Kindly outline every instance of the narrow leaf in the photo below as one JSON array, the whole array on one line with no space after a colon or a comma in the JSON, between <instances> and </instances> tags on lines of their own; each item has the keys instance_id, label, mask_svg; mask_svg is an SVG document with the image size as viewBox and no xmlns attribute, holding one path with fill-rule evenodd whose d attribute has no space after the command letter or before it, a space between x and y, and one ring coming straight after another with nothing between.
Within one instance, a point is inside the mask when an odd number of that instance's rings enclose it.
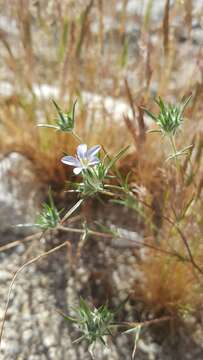
<instances>
[{"instance_id":1,"label":"narrow leaf","mask_svg":"<svg viewBox=\"0 0 203 360\"><path fill-rule=\"evenodd\" d=\"M85 199L80 199L66 214L63 218L61 222L62 222L62 223L70 217L80 206L84 200Z\"/></svg>"},{"instance_id":2,"label":"narrow leaf","mask_svg":"<svg viewBox=\"0 0 203 360\"><path fill-rule=\"evenodd\" d=\"M131 146L128 146L126 147L120 151L119 152L109 163L106 169L106 173L108 172L110 168L112 168L115 164L126 152L129 148Z\"/></svg>"}]
</instances>

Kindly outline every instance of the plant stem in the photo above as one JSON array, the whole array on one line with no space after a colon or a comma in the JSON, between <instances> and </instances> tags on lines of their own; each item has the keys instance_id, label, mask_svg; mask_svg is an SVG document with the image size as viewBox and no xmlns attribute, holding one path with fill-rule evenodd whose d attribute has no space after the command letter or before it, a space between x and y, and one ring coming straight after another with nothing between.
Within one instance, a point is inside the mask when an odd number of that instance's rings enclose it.
<instances>
[{"instance_id":1,"label":"plant stem","mask_svg":"<svg viewBox=\"0 0 203 360\"><path fill-rule=\"evenodd\" d=\"M175 160L177 171L180 171L180 164L177 157L177 151L175 141L174 135L172 135L169 137L171 145L175 159Z\"/></svg>"},{"instance_id":2,"label":"plant stem","mask_svg":"<svg viewBox=\"0 0 203 360\"><path fill-rule=\"evenodd\" d=\"M164 215L161 215L162 219L166 221L170 224L176 229L180 236L186 249L188 255L188 259L184 259L185 261L189 261L196 270L202 275L203 275L203 270L196 262L194 258L191 250L186 237L178 225L172 220L168 217ZM145 201L139 200L142 203L147 207L153 210L151 205L146 203Z\"/></svg>"},{"instance_id":3,"label":"plant stem","mask_svg":"<svg viewBox=\"0 0 203 360\"><path fill-rule=\"evenodd\" d=\"M123 326L124 326L132 328L138 326L138 325L143 326L147 326L158 323L165 321L169 321L175 318L171 316L162 316L164 317L154 319L141 322L136 322L132 323L128 322L124 322L118 325Z\"/></svg>"},{"instance_id":4,"label":"plant stem","mask_svg":"<svg viewBox=\"0 0 203 360\"><path fill-rule=\"evenodd\" d=\"M73 138L74 136L76 140L77 139L78 142L81 143L82 143L82 139L73 131L72 132Z\"/></svg>"},{"instance_id":5,"label":"plant stem","mask_svg":"<svg viewBox=\"0 0 203 360\"><path fill-rule=\"evenodd\" d=\"M105 195L113 197L117 197L119 195L112 192L103 190L100 192Z\"/></svg>"},{"instance_id":6,"label":"plant stem","mask_svg":"<svg viewBox=\"0 0 203 360\"><path fill-rule=\"evenodd\" d=\"M48 124L37 124L37 127L52 128L58 130L59 130L59 127L54 125Z\"/></svg>"},{"instance_id":7,"label":"plant stem","mask_svg":"<svg viewBox=\"0 0 203 360\"><path fill-rule=\"evenodd\" d=\"M143 241L136 241L130 240L126 238L126 241L130 241L137 246L141 246L147 247L151 249L171 256L176 257L179 259L181 258L182 260L187 262L191 262L191 260L183 257L181 256L178 255L180 254L170 251L166 250ZM119 238L121 238L118 233L118 235L108 233L104 233L88 229L88 234L104 238L108 238L112 239L116 237ZM70 228L59 225L57 229L63 231L73 233L84 234L85 232L86 231L82 229Z\"/></svg>"}]
</instances>

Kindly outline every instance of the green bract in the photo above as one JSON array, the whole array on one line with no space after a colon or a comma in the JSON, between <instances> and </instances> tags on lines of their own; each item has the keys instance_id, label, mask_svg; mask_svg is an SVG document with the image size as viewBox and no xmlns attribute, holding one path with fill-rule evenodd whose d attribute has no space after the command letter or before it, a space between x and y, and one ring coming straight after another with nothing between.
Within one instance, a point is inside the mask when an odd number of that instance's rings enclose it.
<instances>
[{"instance_id":1,"label":"green bract","mask_svg":"<svg viewBox=\"0 0 203 360\"><path fill-rule=\"evenodd\" d=\"M81 297L80 302L78 307L74 309L75 317L65 316L67 315L62 314L65 320L69 321L75 324L80 332L81 332L81 336L74 342L78 342L85 338L88 342L90 347L89 348L90 353L92 354L93 348L96 342L99 341L104 345L106 345L105 337L112 334L111 333L110 329L113 321L114 315L107 307L106 305L102 305L102 306L98 308L94 308L90 307L88 303L83 299Z\"/></svg>"},{"instance_id":2,"label":"green bract","mask_svg":"<svg viewBox=\"0 0 203 360\"><path fill-rule=\"evenodd\" d=\"M49 192L49 203L44 203L43 205L43 209L40 215L37 217L35 225L39 227L43 230L46 230L51 228L53 229L54 228L59 224L60 220L60 213L57 209L54 204L53 199L51 195L51 192Z\"/></svg>"},{"instance_id":3,"label":"green bract","mask_svg":"<svg viewBox=\"0 0 203 360\"><path fill-rule=\"evenodd\" d=\"M85 197L90 197L94 195L99 192L102 192L104 189L104 180L106 176L106 171L104 164L100 163L93 168L89 168L83 172L83 182L79 184L78 189L78 190L84 198Z\"/></svg>"},{"instance_id":4,"label":"green bract","mask_svg":"<svg viewBox=\"0 0 203 360\"><path fill-rule=\"evenodd\" d=\"M55 119L55 124L40 124L36 125L39 127L50 128L60 131L70 133L79 140L81 140L80 139L77 134L74 133L75 115L75 108L77 101L74 102L72 110L64 113L57 103L53 100L53 103L56 109L58 114L58 117L59 118Z\"/></svg>"},{"instance_id":5,"label":"green bract","mask_svg":"<svg viewBox=\"0 0 203 360\"><path fill-rule=\"evenodd\" d=\"M60 130L64 132L72 132L74 128L75 114L75 109L76 103L77 101L74 102L72 110L68 112L63 112L57 103L53 100L53 102L56 108L58 115L59 115L57 119L56 120L57 125Z\"/></svg>"},{"instance_id":6,"label":"green bract","mask_svg":"<svg viewBox=\"0 0 203 360\"><path fill-rule=\"evenodd\" d=\"M146 109L145 110L146 113L156 122L159 127L159 130L154 130L161 132L165 135L175 135L177 131L180 127L183 121L183 113L187 105L191 98L191 94L184 102L177 105L174 105L169 103L165 103L161 97L155 100L156 104L159 106L159 110L160 110L158 115L153 114L153 113Z\"/></svg>"},{"instance_id":7,"label":"green bract","mask_svg":"<svg viewBox=\"0 0 203 360\"><path fill-rule=\"evenodd\" d=\"M110 169L112 172L115 168L116 162L125 154L129 147L126 147L120 151L111 159L107 154L104 159L94 166L92 167L88 167L81 172L82 178L82 182L78 183L71 183L73 191L79 192L82 198L91 197L98 193L109 195L107 188L106 190L107 184L104 183L112 176L109 175Z\"/></svg>"}]
</instances>

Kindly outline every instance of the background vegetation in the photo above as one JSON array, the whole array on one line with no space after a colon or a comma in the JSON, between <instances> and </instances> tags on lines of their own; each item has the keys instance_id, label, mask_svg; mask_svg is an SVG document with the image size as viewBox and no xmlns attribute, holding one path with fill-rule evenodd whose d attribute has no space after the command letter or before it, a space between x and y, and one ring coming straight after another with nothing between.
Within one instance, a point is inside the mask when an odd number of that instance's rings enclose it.
<instances>
[{"instance_id":1,"label":"background vegetation","mask_svg":"<svg viewBox=\"0 0 203 360\"><path fill-rule=\"evenodd\" d=\"M203 102L202 21L202 2L189 0L181 1L132 1L128 0L116 1L97 0L29 1L23 0L1 1L0 34L1 67L0 82L0 150L2 159L12 152L20 153L32 162L37 179L46 201L49 186L51 186L56 204L61 207L75 200L74 195L63 192L67 181L75 181L70 168L63 165L60 160L64 152L73 155L78 144L77 140L69 134L46 128L36 127L38 123L54 124L58 113L52 103L52 98L65 110L70 110L76 98L76 133L90 146L100 143L111 156L127 145L131 145L126 155L116 163L120 172L124 177L130 172L127 185L133 190L134 198L126 198L120 203L107 205L106 196L102 197L103 205L99 205L98 200L90 200L81 213L96 231L94 220L109 224L108 220L115 225L142 234L144 242L133 249L132 270L142 272L141 279L130 282L126 292L132 303L142 302L146 311L156 318L167 315L182 321L184 316L201 311L202 297L202 266L203 204L202 200L203 174L202 154L203 144L202 119ZM165 136L147 131L156 127L144 107L158 115L159 110L153 98L160 96L170 103L179 103L192 93L192 97L184 113L184 123L176 138L177 149L192 145L188 155L178 158L179 170L174 159L165 161L171 152L170 145ZM120 220L119 215L121 204L125 207L124 218ZM91 257L91 245L83 251ZM103 208L109 213L109 220L104 217ZM95 302L102 303L97 293ZM144 257L140 254L144 248Z\"/></svg>"}]
</instances>

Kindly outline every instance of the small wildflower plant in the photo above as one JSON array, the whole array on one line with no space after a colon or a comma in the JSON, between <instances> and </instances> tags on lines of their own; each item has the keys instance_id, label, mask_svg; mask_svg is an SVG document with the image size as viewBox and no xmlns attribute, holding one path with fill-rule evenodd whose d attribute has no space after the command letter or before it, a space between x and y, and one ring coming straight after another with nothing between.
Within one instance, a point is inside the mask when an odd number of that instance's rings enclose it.
<instances>
[{"instance_id":1,"label":"small wildflower plant","mask_svg":"<svg viewBox=\"0 0 203 360\"><path fill-rule=\"evenodd\" d=\"M49 202L43 204L43 209L41 213L37 217L35 225L44 231L49 230L47 229L52 229L56 228L60 221L60 213L63 211L58 211L55 205L54 204L51 192L49 189Z\"/></svg>"},{"instance_id":2,"label":"small wildflower plant","mask_svg":"<svg viewBox=\"0 0 203 360\"><path fill-rule=\"evenodd\" d=\"M184 102L177 105L175 105L168 103L164 102L164 100L160 97L156 99L155 100L155 101L159 108L159 112L158 115L156 115L148 110L146 108L145 110L148 115L155 121L158 126L158 130L151 130L153 131L157 131L162 133L163 135L174 136L180 128L183 122L183 114L185 109L187 105L191 99L192 95L189 95Z\"/></svg>"},{"instance_id":3,"label":"small wildflower plant","mask_svg":"<svg viewBox=\"0 0 203 360\"><path fill-rule=\"evenodd\" d=\"M77 182L71 183L72 187L73 187L72 191L80 193L81 197L84 198L91 197L99 193L110 195L109 189L110 185L108 185L107 181L115 176L110 174L117 160L119 160L125 153L128 149L128 147L123 149L111 159L107 154L102 161L97 155L101 150L101 146L99 145L94 146L88 150L86 144L82 144L77 147L77 153L76 157L70 156L66 156L61 159L62 163L74 167L73 172L77 175L81 175L82 181L78 183Z\"/></svg>"},{"instance_id":4,"label":"small wildflower plant","mask_svg":"<svg viewBox=\"0 0 203 360\"><path fill-rule=\"evenodd\" d=\"M173 153L166 159L169 160L174 158L176 159L183 155L187 155L191 145L184 148L178 151L177 151L175 143L175 137L177 133L181 128L184 118L183 120L184 111L186 107L191 99L192 95L190 95L184 101L177 105L170 104L165 102L161 97L154 99L159 108L159 113L156 115L148 110L149 109L144 109L145 111L152 119L157 124L158 128L148 132L157 132L168 138L172 147Z\"/></svg>"},{"instance_id":5,"label":"small wildflower plant","mask_svg":"<svg viewBox=\"0 0 203 360\"><path fill-rule=\"evenodd\" d=\"M77 202L66 214L61 220L59 214L50 197L50 205L45 204L44 209L38 221L39 226L43 229L54 228L59 226L77 210L85 200L93 196L104 195L108 196L112 202L122 205L137 212L140 216L145 217L143 206L135 195L137 190L129 185L130 172L126 177L121 176L116 165L117 161L127 153L129 147L123 149L111 158L104 150L104 156L101 155L102 146L98 144L88 149L88 145L82 142L76 147L76 156L66 155L61 158L61 162L65 165L72 167L74 175L80 177L81 181L68 182L70 187L69 191L78 193L80 198ZM94 349L95 345L98 341L107 346L106 338L113 336L111 332L112 328L117 328L119 324L114 323L115 312L109 310L106 305L96 308L89 305L85 300L81 298L78 307L74 309L74 316L65 315L61 313L65 320L73 323L82 335L73 342L78 342L84 339L88 342L90 355L94 358ZM186 152L186 148L178 152L175 147L175 137L183 122L183 113L191 97L190 95L182 104L174 105L166 103L159 97L156 102L159 107L159 112L157 116L146 109L145 110L156 123L159 129L154 130L169 138L171 142L174 153L169 158L176 158ZM59 118L56 126L58 130L70 132L74 136L80 139L78 135L74 133L74 124L75 104L74 104L72 113L64 114L58 105L54 103L59 114ZM125 323L126 330L121 333L134 334L134 347L132 357L134 358L141 329L146 323ZM117 237L120 235L116 230L110 231L100 224L100 228L103 232L95 232L89 229L86 224L85 230L75 230L80 232L85 239L92 234L100 234L103 236ZM71 231L71 229L63 228L65 230Z\"/></svg>"},{"instance_id":6,"label":"small wildflower plant","mask_svg":"<svg viewBox=\"0 0 203 360\"><path fill-rule=\"evenodd\" d=\"M74 102L72 109L66 112L62 111L61 107L53 100L53 103L56 109L58 116L55 120L55 124L38 124L38 127L52 128L58 131L60 131L72 134L79 142L81 140L78 136L74 131L75 121L75 109L77 101Z\"/></svg>"},{"instance_id":7,"label":"small wildflower plant","mask_svg":"<svg viewBox=\"0 0 203 360\"><path fill-rule=\"evenodd\" d=\"M58 118L56 119L57 129L62 131L65 132L73 132L74 128L75 118L75 113L76 101L74 102L73 107L71 111L63 112L62 110L57 103L53 100L53 104L54 104L58 114Z\"/></svg>"},{"instance_id":8,"label":"small wildflower plant","mask_svg":"<svg viewBox=\"0 0 203 360\"><path fill-rule=\"evenodd\" d=\"M77 153L76 157L70 156L66 156L61 159L62 163L69 165L74 167L73 172L77 175L81 173L83 171L87 170L91 167L96 165L100 163L100 161L96 155L97 155L101 148L99 144L89 149L87 149L87 145L85 144L80 144L77 148Z\"/></svg>"},{"instance_id":9,"label":"small wildflower plant","mask_svg":"<svg viewBox=\"0 0 203 360\"><path fill-rule=\"evenodd\" d=\"M112 158L99 144L89 148L82 139L77 147L75 156L68 154L61 158L62 163L73 168L73 172L77 177L75 182L69 182L70 191L78 194L79 199L67 212L61 219L61 211L58 211L55 205L50 190L48 203L44 203L41 214L37 217L36 224L43 232L55 229L77 233L81 235L79 242L81 246L91 235L103 237L108 237L114 239L119 237L119 230L113 228L109 228L97 222L99 231L90 230L86 222L81 229L76 229L69 227L63 225L87 199L96 196L107 196L113 202L137 212L145 221L149 223L144 211L144 206L151 208L145 201L145 196L143 195L140 187L134 183L130 183L130 173L126 176L121 176L116 163L127 153L129 146L121 150ZM132 358L134 358L141 331L144 326L161 321L170 320L167 316L162 318L141 322L129 323L125 322L120 324L115 321L116 310L109 310L107 306L103 305L97 308L89 305L85 300L81 298L78 306L74 308L74 316L69 316L59 312L66 320L74 324L77 329L80 333L80 337L75 340L76 343L85 340L88 342L90 355L94 358L94 349L97 341L107 347L107 341L112 335L112 330L119 332L120 326L125 327L121 333L134 335L134 345ZM174 153L167 159L175 158L176 162L179 156L187 153L188 147L177 152L175 142L175 137L183 122L183 114L186 107L191 98L191 96L179 105L173 105L166 103L160 97L155 101L159 107L159 111L158 116L145 109L148 114L156 123L158 127L156 131L169 138ZM65 132L69 133L78 139L81 138L74 132L75 120L75 102L71 112L64 113L58 105L54 102L56 108L58 113L58 118L55 125L39 125L50 127ZM186 239L181 231L177 222L172 222L169 218L169 223L173 226L173 231L177 230L184 243L188 257L186 257L176 251L172 252L164 251L168 254L177 258L181 261L190 262L196 270L203 275L203 270L196 264ZM147 245L155 250L165 251L143 242L143 245ZM57 249L65 245L61 244ZM165 215L164 219L168 220Z\"/></svg>"},{"instance_id":10,"label":"small wildflower plant","mask_svg":"<svg viewBox=\"0 0 203 360\"><path fill-rule=\"evenodd\" d=\"M96 343L99 342L106 346L107 344L106 340L108 336L112 335L111 330L112 324L113 326L114 313L108 309L106 305L103 305L97 308L91 306L82 298L80 298L79 306L73 309L76 316L71 317L67 315L62 314L65 320L73 323L81 334L82 335L73 342L78 343L84 339L88 342L89 346L89 351L92 357L94 357L94 348Z\"/></svg>"}]
</instances>

